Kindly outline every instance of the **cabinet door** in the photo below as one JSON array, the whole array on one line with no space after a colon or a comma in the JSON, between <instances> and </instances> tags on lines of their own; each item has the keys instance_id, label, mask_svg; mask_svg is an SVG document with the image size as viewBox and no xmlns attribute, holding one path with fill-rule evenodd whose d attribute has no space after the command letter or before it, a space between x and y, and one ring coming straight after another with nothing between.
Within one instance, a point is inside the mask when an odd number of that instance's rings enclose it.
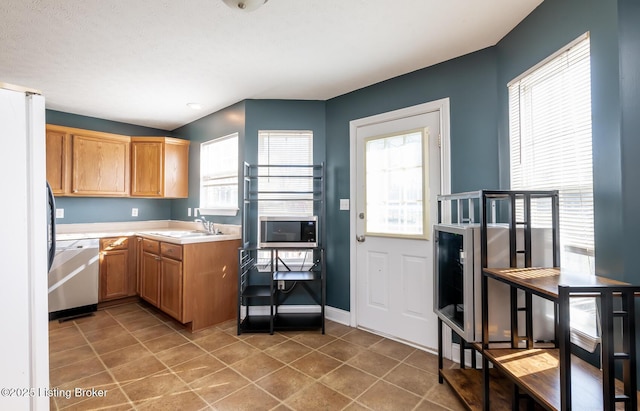
<instances>
[{"instance_id":1,"label":"cabinet door","mask_svg":"<svg viewBox=\"0 0 640 411\"><path fill-rule=\"evenodd\" d=\"M165 144L164 185L164 196L175 198L188 198L188 174L189 142L172 139Z\"/></svg>"},{"instance_id":2,"label":"cabinet door","mask_svg":"<svg viewBox=\"0 0 640 411\"><path fill-rule=\"evenodd\" d=\"M140 285L140 296L147 301L155 306L159 306L160 294L160 285L159 281L160 269L160 256L143 250L141 262Z\"/></svg>"},{"instance_id":3,"label":"cabinet door","mask_svg":"<svg viewBox=\"0 0 640 411\"><path fill-rule=\"evenodd\" d=\"M129 250L113 250L113 251L102 252L100 264L100 301L106 301L129 296Z\"/></svg>"},{"instance_id":4,"label":"cabinet door","mask_svg":"<svg viewBox=\"0 0 640 411\"><path fill-rule=\"evenodd\" d=\"M162 182L163 172L163 143L157 142L145 142L135 141L131 143L132 168L131 171L132 175L131 196L158 197L164 195Z\"/></svg>"},{"instance_id":5,"label":"cabinet door","mask_svg":"<svg viewBox=\"0 0 640 411\"><path fill-rule=\"evenodd\" d=\"M63 195L67 193L69 189L68 177L69 155L69 143L68 134L64 131L57 130L47 127L46 132L46 177L55 195Z\"/></svg>"},{"instance_id":6,"label":"cabinet door","mask_svg":"<svg viewBox=\"0 0 640 411\"><path fill-rule=\"evenodd\" d=\"M162 258L161 263L160 298L160 309L180 321L182 321L183 291L183 283L182 262L166 258Z\"/></svg>"},{"instance_id":7,"label":"cabinet door","mask_svg":"<svg viewBox=\"0 0 640 411\"><path fill-rule=\"evenodd\" d=\"M72 138L72 195L105 196L129 196L129 168L130 164L129 137L111 137L74 134Z\"/></svg>"}]
</instances>

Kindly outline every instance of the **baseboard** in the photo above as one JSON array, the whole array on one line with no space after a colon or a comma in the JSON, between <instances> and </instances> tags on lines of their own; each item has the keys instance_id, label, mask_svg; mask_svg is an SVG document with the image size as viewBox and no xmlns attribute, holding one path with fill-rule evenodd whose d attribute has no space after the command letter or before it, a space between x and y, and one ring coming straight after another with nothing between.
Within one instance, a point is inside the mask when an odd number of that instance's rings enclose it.
<instances>
[{"instance_id":1,"label":"baseboard","mask_svg":"<svg viewBox=\"0 0 640 411\"><path fill-rule=\"evenodd\" d=\"M325 306L325 315L326 319L348 326L350 326L350 312L344 310L329 306Z\"/></svg>"}]
</instances>

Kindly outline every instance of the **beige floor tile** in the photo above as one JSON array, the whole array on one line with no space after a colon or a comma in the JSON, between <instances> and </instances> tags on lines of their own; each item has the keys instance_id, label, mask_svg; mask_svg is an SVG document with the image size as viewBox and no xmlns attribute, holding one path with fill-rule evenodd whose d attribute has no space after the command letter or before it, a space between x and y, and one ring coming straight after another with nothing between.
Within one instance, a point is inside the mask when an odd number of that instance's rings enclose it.
<instances>
[{"instance_id":1,"label":"beige floor tile","mask_svg":"<svg viewBox=\"0 0 640 411\"><path fill-rule=\"evenodd\" d=\"M58 368L50 372L50 387L56 387L105 371L105 369L101 361L96 357L89 359Z\"/></svg>"},{"instance_id":2,"label":"beige floor tile","mask_svg":"<svg viewBox=\"0 0 640 411\"><path fill-rule=\"evenodd\" d=\"M151 352L139 342L134 344L100 356L106 367L110 368L114 368L128 363L144 357L151 356Z\"/></svg>"},{"instance_id":3,"label":"beige floor tile","mask_svg":"<svg viewBox=\"0 0 640 411\"><path fill-rule=\"evenodd\" d=\"M121 384L126 384L143 379L149 376L163 371L167 372L167 367L154 357L150 355L148 355L141 358L135 359L117 367L110 368L110 371L116 380Z\"/></svg>"},{"instance_id":4,"label":"beige floor tile","mask_svg":"<svg viewBox=\"0 0 640 411\"><path fill-rule=\"evenodd\" d=\"M285 405L296 411L312 411L341 410L352 402L350 399L336 391L331 389L320 383L314 383L285 401Z\"/></svg>"},{"instance_id":5,"label":"beige floor tile","mask_svg":"<svg viewBox=\"0 0 640 411\"><path fill-rule=\"evenodd\" d=\"M303 389L315 381L311 378L289 367L285 367L277 371L264 377L255 383L272 395L280 400L284 400Z\"/></svg>"},{"instance_id":6,"label":"beige floor tile","mask_svg":"<svg viewBox=\"0 0 640 411\"><path fill-rule=\"evenodd\" d=\"M318 351L326 354L331 356L341 361L346 361L354 357L360 353L364 349L357 345L338 339L322 347Z\"/></svg>"},{"instance_id":7,"label":"beige floor tile","mask_svg":"<svg viewBox=\"0 0 640 411\"><path fill-rule=\"evenodd\" d=\"M353 329L352 331L342 336L341 339L360 346L367 347L367 348L383 340L383 337L361 330L357 329Z\"/></svg>"},{"instance_id":8,"label":"beige floor tile","mask_svg":"<svg viewBox=\"0 0 640 411\"><path fill-rule=\"evenodd\" d=\"M447 409L456 411L462 409L459 401L446 384L437 384L437 357L414 348L330 321L326 323L326 335L317 331L293 331L271 335L245 333L237 337L235 320L194 333L188 332L184 326L146 304L125 304L97 312L95 316L59 323L55 321L50 322L50 386L62 389L86 388L107 389L107 396L102 398L51 398L51 409L84 409L104 407L109 410L158 409L202 410L207 409L267 409L276 411L297 410L309 411L342 409L350 411L386 409L389 400L399 409L434 410ZM452 365L445 361L445 368Z\"/></svg>"},{"instance_id":9,"label":"beige floor tile","mask_svg":"<svg viewBox=\"0 0 640 411\"><path fill-rule=\"evenodd\" d=\"M416 350L407 357L404 362L408 364L423 370L438 375L438 359L437 355L436 355L419 350ZM452 363L451 361L445 360L445 368L448 368Z\"/></svg>"},{"instance_id":10,"label":"beige floor tile","mask_svg":"<svg viewBox=\"0 0 640 411\"><path fill-rule=\"evenodd\" d=\"M129 331L127 331L121 324L116 323L113 325L108 327L93 329L95 330L87 331L83 332L84 336L89 342L94 343L107 339L112 339L117 337L128 336L130 337Z\"/></svg>"},{"instance_id":11,"label":"beige floor tile","mask_svg":"<svg viewBox=\"0 0 640 411\"><path fill-rule=\"evenodd\" d=\"M156 354L156 357L165 364L170 367L183 363L205 354L206 352L191 342L165 350Z\"/></svg>"},{"instance_id":12,"label":"beige floor tile","mask_svg":"<svg viewBox=\"0 0 640 411\"><path fill-rule=\"evenodd\" d=\"M413 352L418 350L417 349L407 345L385 338L370 347L371 350L380 354L382 354L397 360L403 360L413 353Z\"/></svg>"},{"instance_id":13,"label":"beige floor tile","mask_svg":"<svg viewBox=\"0 0 640 411\"><path fill-rule=\"evenodd\" d=\"M282 343L271 347L264 350L264 352L273 357L285 363L289 363L298 359L305 355L309 354L312 349L294 341L288 340Z\"/></svg>"},{"instance_id":14,"label":"beige floor tile","mask_svg":"<svg viewBox=\"0 0 640 411\"><path fill-rule=\"evenodd\" d=\"M343 365L321 378L320 381L335 390L352 399L356 399L361 394L374 384L378 379L362 371L347 365Z\"/></svg>"},{"instance_id":15,"label":"beige floor tile","mask_svg":"<svg viewBox=\"0 0 640 411\"><path fill-rule=\"evenodd\" d=\"M81 318L75 321L80 330L85 333L88 332L108 327L113 326L118 324L114 318L111 315L107 314L103 311L98 311L94 316Z\"/></svg>"},{"instance_id":16,"label":"beige floor tile","mask_svg":"<svg viewBox=\"0 0 640 411\"><path fill-rule=\"evenodd\" d=\"M60 336L56 339L50 340L49 345L49 352L52 353L71 349L76 348L83 346L87 344L87 342L83 335L79 332L74 332L65 337Z\"/></svg>"},{"instance_id":17,"label":"beige floor tile","mask_svg":"<svg viewBox=\"0 0 640 411\"><path fill-rule=\"evenodd\" d=\"M273 335L266 333L259 333L257 334L249 335L245 334L242 334L246 336L243 340L244 342L262 350L275 346L287 340L287 338L283 334L277 333Z\"/></svg>"},{"instance_id":18,"label":"beige floor tile","mask_svg":"<svg viewBox=\"0 0 640 411\"><path fill-rule=\"evenodd\" d=\"M129 333L123 333L121 334L117 334L110 338L103 338L91 343L91 345L99 355L102 355L125 348L130 346L139 345L138 341Z\"/></svg>"},{"instance_id":19,"label":"beige floor tile","mask_svg":"<svg viewBox=\"0 0 640 411\"><path fill-rule=\"evenodd\" d=\"M352 366L374 375L374 376L381 377L399 364L399 361L374 352L369 350L364 350L356 356L348 360L347 363Z\"/></svg>"},{"instance_id":20,"label":"beige floor tile","mask_svg":"<svg viewBox=\"0 0 640 411\"><path fill-rule=\"evenodd\" d=\"M128 410L132 409L132 405L127 397L123 393L119 387L113 386L105 391L103 396L92 396L84 395L84 400L76 403L67 408L62 408L66 411L76 410L80 411L101 409L118 410ZM94 392L90 389L88 389L89 392Z\"/></svg>"},{"instance_id":21,"label":"beige floor tile","mask_svg":"<svg viewBox=\"0 0 640 411\"><path fill-rule=\"evenodd\" d=\"M336 337L326 334L315 333L307 332L309 333L304 333L291 337L292 340L312 348L317 349L334 341Z\"/></svg>"},{"instance_id":22,"label":"beige floor tile","mask_svg":"<svg viewBox=\"0 0 640 411\"><path fill-rule=\"evenodd\" d=\"M62 366L66 366L77 362L86 360L97 357L93 349L87 344L78 347L63 351L59 351L50 353L49 366L51 370L58 368Z\"/></svg>"},{"instance_id":23,"label":"beige floor tile","mask_svg":"<svg viewBox=\"0 0 640 411\"><path fill-rule=\"evenodd\" d=\"M218 330L217 331L201 338L194 340L194 343L198 345L206 351L213 351L229 345L234 343L238 341L238 339L228 334Z\"/></svg>"},{"instance_id":24,"label":"beige floor tile","mask_svg":"<svg viewBox=\"0 0 640 411\"><path fill-rule=\"evenodd\" d=\"M214 409L221 411L238 411L236 410L266 411L270 410L280 403L277 400L254 385L248 385L240 390L218 401L213 404Z\"/></svg>"},{"instance_id":25,"label":"beige floor tile","mask_svg":"<svg viewBox=\"0 0 640 411\"><path fill-rule=\"evenodd\" d=\"M254 381L263 377L283 367L285 364L264 353L259 353L233 364L231 367L235 370L251 380Z\"/></svg>"},{"instance_id":26,"label":"beige floor tile","mask_svg":"<svg viewBox=\"0 0 640 411\"><path fill-rule=\"evenodd\" d=\"M315 351L291 363L290 366L316 379L322 377L341 365L343 363L333 358L319 352Z\"/></svg>"},{"instance_id":27,"label":"beige floor tile","mask_svg":"<svg viewBox=\"0 0 640 411\"><path fill-rule=\"evenodd\" d=\"M172 367L171 370L180 378L188 384L198 379L214 373L226 367L225 364L209 354L205 354Z\"/></svg>"},{"instance_id":28,"label":"beige floor tile","mask_svg":"<svg viewBox=\"0 0 640 411\"><path fill-rule=\"evenodd\" d=\"M158 411L173 411L177 410L186 411L194 411L201 410L207 407L207 403L195 393L189 390L190 391L182 391L160 396L159 397L136 405L136 410L141 411L147 410Z\"/></svg>"},{"instance_id":29,"label":"beige floor tile","mask_svg":"<svg viewBox=\"0 0 640 411\"><path fill-rule=\"evenodd\" d=\"M238 373L227 367L219 371L197 380L189 384L192 390L204 399L210 404L212 404L221 399L248 385L249 381Z\"/></svg>"},{"instance_id":30,"label":"beige floor tile","mask_svg":"<svg viewBox=\"0 0 640 411\"><path fill-rule=\"evenodd\" d=\"M395 411L412 410L422 399L415 395L384 381L379 381L357 399L359 402L372 409L383 411Z\"/></svg>"},{"instance_id":31,"label":"beige floor tile","mask_svg":"<svg viewBox=\"0 0 640 411\"><path fill-rule=\"evenodd\" d=\"M260 352L259 349L246 343L242 341L237 341L237 342L219 349L212 351L211 353L225 363L230 365Z\"/></svg>"},{"instance_id":32,"label":"beige floor tile","mask_svg":"<svg viewBox=\"0 0 640 411\"><path fill-rule=\"evenodd\" d=\"M437 379L434 375L405 364L400 364L386 375L384 376L384 380L410 391L419 396L423 396L437 383Z\"/></svg>"},{"instance_id":33,"label":"beige floor tile","mask_svg":"<svg viewBox=\"0 0 640 411\"><path fill-rule=\"evenodd\" d=\"M80 396L75 396L75 388L86 389L92 389L92 388L110 391L117 388L117 384L110 374L105 371L58 387L59 391L53 391L57 405L57 407L62 408L67 407L87 399L87 398Z\"/></svg>"},{"instance_id":34,"label":"beige floor tile","mask_svg":"<svg viewBox=\"0 0 640 411\"><path fill-rule=\"evenodd\" d=\"M325 324L325 333L335 337L340 337L352 331L354 328L335 322L327 321Z\"/></svg>"},{"instance_id":35,"label":"beige floor tile","mask_svg":"<svg viewBox=\"0 0 640 411\"><path fill-rule=\"evenodd\" d=\"M134 381L128 384L122 385L121 388L131 400L135 403L145 400L153 399L173 393L180 392L189 391L188 387L171 372L167 371L155 374L143 379Z\"/></svg>"},{"instance_id":36,"label":"beige floor tile","mask_svg":"<svg viewBox=\"0 0 640 411\"><path fill-rule=\"evenodd\" d=\"M154 353L158 353L162 351L182 345L188 343L189 341L177 332L173 332L172 334L168 334L154 339L143 342L143 345L149 350Z\"/></svg>"},{"instance_id":37,"label":"beige floor tile","mask_svg":"<svg viewBox=\"0 0 640 411\"><path fill-rule=\"evenodd\" d=\"M165 336L176 333L176 331L165 324L158 324L158 325L146 328L132 332L132 335L140 341L143 342L157 338Z\"/></svg>"}]
</instances>

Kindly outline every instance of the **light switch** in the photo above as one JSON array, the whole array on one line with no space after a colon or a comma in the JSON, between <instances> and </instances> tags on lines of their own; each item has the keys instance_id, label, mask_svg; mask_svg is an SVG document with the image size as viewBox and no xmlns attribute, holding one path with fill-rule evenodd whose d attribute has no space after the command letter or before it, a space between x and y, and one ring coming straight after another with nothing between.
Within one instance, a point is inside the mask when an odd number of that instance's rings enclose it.
<instances>
[{"instance_id":1,"label":"light switch","mask_svg":"<svg viewBox=\"0 0 640 411\"><path fill-rule=\"evenodd\" d=\"M339 208L341 210L349 210L350 208L350 200L348 199L340 199Z\"/></svg>"},{"instance_id":2,"label":"light switch","mask_svg":"<svg viewBox=\"0 0 640 411\"><path fill-rule=\"evenodd\" d=\"M191 210L190 206L187 210L187 214L190 218L191 214Z\"/></svg>"},{"instance_id":3,"label":"light switch","mask_svg":"<svg viewBox=\"0 0 640 411\"><path fill-rule=\"evenodd\" d=\"M138 208L132 208L132 213L130 214L134 217L137 217L138 215Z\"/></svg>"},{"instance_id":4,"label":"light switch","mask_svg":"<svg viewBox=\"0 0 640 411\"><path fill-rule=\"evenodd\" d=\"M64 218L64 209L62 208L56 208L55 218L60 218L60 219Z\"/></svg>"}]
</instances>

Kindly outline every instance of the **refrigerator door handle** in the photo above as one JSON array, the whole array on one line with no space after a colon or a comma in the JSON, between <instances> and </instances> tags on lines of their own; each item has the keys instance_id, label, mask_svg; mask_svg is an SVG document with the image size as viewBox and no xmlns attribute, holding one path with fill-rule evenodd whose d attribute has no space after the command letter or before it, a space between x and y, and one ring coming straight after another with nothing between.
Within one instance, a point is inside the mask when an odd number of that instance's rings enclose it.
<instances>
[{"instance_id":1,"label":"refrigerator door handle","mask_svg":"<svg viewBox=\"0 0 640 411\"><path fill-rule=\"evenodd\" d=\"M49 209L48 223L49 227L48 234L50 235L50 239L48 253L48 269L51 269L52 264L55 257L56 245L56 224L55 217L56 213L55 200L50 184L46 182L47 193Z\"/></svg>"}]
</instances>

